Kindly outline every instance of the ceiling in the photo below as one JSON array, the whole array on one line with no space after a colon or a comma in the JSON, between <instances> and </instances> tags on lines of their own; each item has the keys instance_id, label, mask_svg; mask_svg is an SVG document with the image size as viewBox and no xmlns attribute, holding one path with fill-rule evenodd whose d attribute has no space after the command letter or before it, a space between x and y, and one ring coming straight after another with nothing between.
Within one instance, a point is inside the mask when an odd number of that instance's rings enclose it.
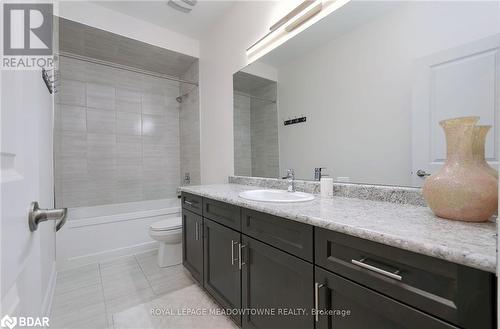
<instances>
[{"instance_id":1,"label":"ceiling","mask_svg":"<svg viewBox=\"0 0 500 329\"><path fill-rule=\"evenodd\" d=\"M167 5L168 0L163 1L95 1L93 3L124 14L168 29L197 39L200 39L213 24L219 19L234 5L235 1L225 1L203 0L198 1L191 12L187 14L178 11Z\"/></svg>"},{"instance_id":2,"label":"ceiling","mask_svg":"<svg viewBox=\"0 0 500 329\"><path fill-rule=\"evenodd\" d=\"M59 45L60 51L137 68L167 75L179 77L183 75L197 59L193 57L142 42L66 19L59 18Z\"/></svg>"}]
</instances>

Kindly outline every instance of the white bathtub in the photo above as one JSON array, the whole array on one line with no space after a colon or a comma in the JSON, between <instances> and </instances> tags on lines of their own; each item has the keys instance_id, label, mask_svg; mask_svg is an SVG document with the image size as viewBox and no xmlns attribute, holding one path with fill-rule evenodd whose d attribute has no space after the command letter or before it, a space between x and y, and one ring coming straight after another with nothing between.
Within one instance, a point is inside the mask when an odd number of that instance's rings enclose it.
<instances>
[{"instance_id":1,"label":"white bathtub","mask_svg":"<svg viewBox=\"0 0 500 329\"><path fill-rule=\"evenodd\" d=\"M151 239L148 232L150 223L169 217L180 216L180 199L171 199L153 200L88 207L72 208L68 210L68 216L66 224L56 235L57 241L56 246L57 258L56 256L58 270L77 267L83 265L102 261L122 256L144 252L157 248L157 242Z\"/></svg>"}]
</instances>

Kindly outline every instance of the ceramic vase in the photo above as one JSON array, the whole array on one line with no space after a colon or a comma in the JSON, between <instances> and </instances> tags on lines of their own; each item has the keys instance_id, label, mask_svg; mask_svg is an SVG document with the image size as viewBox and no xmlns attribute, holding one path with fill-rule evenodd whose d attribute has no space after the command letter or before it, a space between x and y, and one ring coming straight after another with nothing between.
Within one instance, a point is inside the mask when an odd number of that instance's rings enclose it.
<instances>
[{"instance_id":1,"label":"ceramic vase","mask_svg":"<svg viewBox=\"0 0 500 329\"><path fill-rule=\"evenodd\" d=\"M448 219L476 222L487 221L496 212L498 199L498 180L482 165L475 160L474 151L475 128L479 117L463 117L441 121L440 126L444 129L447 147L447 158L442 168L437 172L426 179L423 188L423 195L429 206L437 216Z\"/></svg>"},{"instance_id":2,"label":"ceramic vase","mask_svg":"<svg viewBox=\"0 0 500 329\"><path fill-rule=\"evenodd\" d=\"M491 127L492 126L486 125L479 125L474 128L473 154L474 158L477 163L477 165L481 166L497 179L498 179L498 172L493 168L489 165L485 159L485 149L486 137Z\"/></svg>"}]
</instances>

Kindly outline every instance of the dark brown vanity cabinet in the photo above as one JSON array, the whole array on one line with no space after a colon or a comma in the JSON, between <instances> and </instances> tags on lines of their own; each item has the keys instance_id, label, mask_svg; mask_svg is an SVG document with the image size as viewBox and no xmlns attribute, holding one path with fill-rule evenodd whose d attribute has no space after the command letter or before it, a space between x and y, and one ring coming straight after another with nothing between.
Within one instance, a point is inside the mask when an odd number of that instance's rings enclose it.
<instances>
[{"instance_id":1,"label":"dark brown vanity cabinet","mask_svg":"<svg viewBox=\"0 0 500 329\"><path fill-rule=\"evenodd\" d=\"M242 317L243 328L272 328L303 329L314 328L314 323L311 312L313 297L313 265L298 258L249 237L242 236L243 249L242 260L244 264L242 268L242 306L244 310L251 310L262 311L271 310L275 313L244 313Z\"/></svg>"},{"instance_id":2,"label":"dark brown vanity cabinet","mask_svg":"<svg viewBox=\"0 0 500 329\"><path fill-rule=\"evenodd\" d=\"M414 309L406 305L338 275L316 267L315 274L315 295L318 311L316 329L425 329L447 329L458 328L423 312Z\"/></svg>"},{"instance_id":3,"label":"dark brown vanity cabinet","mask_svg":"<svg viewBox=\"0 0 500 329\"><path fill-rule=\"evenodd\" d=\"M453 328L472 329L496 329L496 283L494 274L352 236L197 196L183 195L183 217L183 237L184 265L223 308L242 311L232 315L233 320L243 328L262 329L286 328L337 329L449 329Z\"/></svg>"},{"instance_id":4,"label":"dark brown vanity cabinet","mask_svg":"<svg viewBox=\"0 0 500 329\"><path fill-rule=\"evenodd\" d=\"M182 240L183 262L184 266L190 271L192 275L199 283L203 283L203 217L183 208L182 215L183 230L182 232L183 242Z\"/></svg>"},{"instance_id":5,"label":"dark brown vanity cabinet","mask_svg":"<svg viewBox=\"0 0 500 329\"><path fill-rule=\"evenodd\" d=\"M241 309L241 275L240 273L241 265L239 261L239 253L241 234L238 232L217 223L209 219L205 219L204 242L204 287L210 294L225 309ZM232 314L233 319L236 323L241 324L241 316L238 314Z\"/></svg>"},{"instance_id":6,"label":"dark brown vanity cabinet","mask_svg":"<svg viewBox=\"0 0 500 329\"><path fill-rule=\"evenodd\" d=\"M425 312L459 327L475 329L493 329L495 321L495 277L490 273L427 256L321 228L315 228L315 264L334 273L400 302L408 305L418 312Z\"/></svg>"}]
</instances>

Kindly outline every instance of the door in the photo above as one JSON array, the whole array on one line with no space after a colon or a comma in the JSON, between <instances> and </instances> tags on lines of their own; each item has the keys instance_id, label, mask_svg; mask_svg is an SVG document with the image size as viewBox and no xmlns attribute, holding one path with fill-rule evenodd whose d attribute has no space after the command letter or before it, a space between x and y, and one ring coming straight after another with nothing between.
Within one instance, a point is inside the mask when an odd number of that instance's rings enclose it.
<instances>
[{"instance_id":1,"label":"door","mask_svg":"<svg viewBox=\"0 0 500 329\"><path fill-rule=\"evenodd\" d=\"M202 217L187 210L183 209L182 213L183 223L183 240L182 244L183 250L183 264L191 273L194 278L203 286L203 221Z\"/></svg>"},{"instance_id":2,"label":"door","mask_svg":"<svg viewBox=\"0 0 500 329\"><path fill-rule=\"evenodd\" d=\"M205 218L204 251L205 255L204 264L204 287L219 303L225 309L241 309L241 279L239 259L240 233ZM238 313L230 315L236 323L241 324L241 317Z\"/></svg>"},{"instance_id":3,"label":"door","mask_svg":"<svg viewBox=\"0 0 500 329\"><path fill-rule=\"evenodd\" d=\"M500 34L431 55L417 61L415 67L415 80L413 94L412 125L412 181L415 186L421 186L425 178L425 173L431 174L437 171L442 165L446 157L446 144L444 134L439 124L441 120L454 117L469 116L480 116L480 125L493 125L486 140L486 159L494 168L498 167L499 116L500 100ZM420 169L422 174L417 175Z\"/></svg>"},{"instance_id":4,"label":"door","mask_svg":"<svg viewBox=\"0 0 500 329\"><path fill-rule=\"evenodd\" d=\"M242 319L242 328L274 328L301 329L314 328L314 321L311 312L313 305L313 265L298 258L256 240L243 235L242 242L244 252L242 258L242 306L244 310L249 309L259 310L260 314L244 313ZM264 313L271 311L275 314Z\"/></svg>"},{"instance_id":5,"label":"door","mask_svg":"<svg viewBox=\"0 0 500 329\"><path fill-rule=\"evenodd\" d=\"M458 328L424 313L351 281L320 268L316 266L315 273L315 298L318 304L315 308L320 311L316 319L316 329L364 329L368 327L372 329L447 329Z\"/></svg>"},{"instance_id":6,"label":"door","mask_svg":"<svg viewBox=\"0 0 500 329\"><path fill-rule=\"evenodd\" d=\"M0 71L1 79L1 147L0 151L1 163L1 228L1 316L43 316L49 311L55 280L55 221L48 221L40 224L37 231L30 232L28 225L28 209L32 201L38 201L41 208L54 208L52 155L53 131L53 99L42 80L40 70L32 71Z\"/></svg>"}]
</instances>

